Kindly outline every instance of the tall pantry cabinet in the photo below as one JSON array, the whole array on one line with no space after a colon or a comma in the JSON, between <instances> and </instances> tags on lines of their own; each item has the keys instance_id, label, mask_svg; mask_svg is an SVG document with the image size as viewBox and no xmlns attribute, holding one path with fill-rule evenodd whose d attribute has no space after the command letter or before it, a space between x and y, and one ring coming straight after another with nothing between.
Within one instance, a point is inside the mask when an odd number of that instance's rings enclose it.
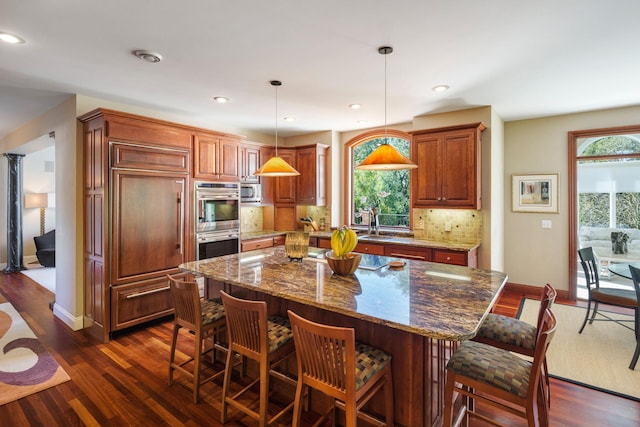
<instances>
[{"instance_id":1,"label":"tall pantry cabinet","mask_svg":"<svg viewBox=\"0 0 640 427\"><path fill-rule=\"evenodd\" d=\"M79 117L84 125L84 172L85 248L84 257L85 325L91 333L103 341L108 341L111 332L170 314L173 310L166 275L178 273L178 265L193 258L190 211L192 134L188 129L167 123L103 109L99 109Z\"/></svg>"}]
</instances>

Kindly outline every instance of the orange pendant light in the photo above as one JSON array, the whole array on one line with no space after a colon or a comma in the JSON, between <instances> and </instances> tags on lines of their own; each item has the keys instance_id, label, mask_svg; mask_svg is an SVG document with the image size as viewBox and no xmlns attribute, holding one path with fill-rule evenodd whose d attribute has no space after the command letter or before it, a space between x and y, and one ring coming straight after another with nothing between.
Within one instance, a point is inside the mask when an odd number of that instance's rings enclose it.
<instances>
[{"instance_id":1,"label":"orange pendant light","mask_svg":"<svg viewBox=\"0 0 640 427\"><path fill-rule=\"evenodd\" d=\"M379 146L366 158L358 165L354 168L360 170L391 170L412 169L417 168L417 165L403 155L395 148L389 144L385 137L385 142ZM386 55L393 53L393 48L388 46L383 46L378 49L379 54L385 55L385 117L385 135L387 126L387 100L386 67Z\"/></svg>"},{"instance_id":2,"label":"orange pendant light","mask_svg":"<svg viewBox=\"0 0 640 427\"><path fill-rule=\"evenodd\" d=\"M277 152L278 138L278 128L277 121L278 117L277 106L277 88L282 85L281 81L273 80L269 83L275 87L276 94L275 133L275 157L272 157L253 173L256 176L278 177L285 176L296 176L301 174L283 159L279 157Z\"/></svg>"}]
</instances>

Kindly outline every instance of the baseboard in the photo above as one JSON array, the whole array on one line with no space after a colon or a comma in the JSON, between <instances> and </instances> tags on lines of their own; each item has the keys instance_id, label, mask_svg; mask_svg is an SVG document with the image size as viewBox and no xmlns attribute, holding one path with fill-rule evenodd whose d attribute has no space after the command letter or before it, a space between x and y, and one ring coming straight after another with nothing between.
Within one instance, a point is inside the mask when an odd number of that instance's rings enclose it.
<instances>
[{"instance_id":1,"label":"baseboard","mask_svg":"<svg viewBox=\"0 0 640 427\"><path fill-rule=\"evenodd\" d=\"M507 282L505 285L504 290L508 290L508 291L521 294L535 298L540 296L542 287ZM569 296L569 292L566 290L557 290L557 299L562 300L570 300Z\"/></svg>"},{"instance_id":2,"label":"baseboard","mask_svg":"<svg viewBox=\"0 0 640 427\"><path fill-rule=\"evenodd\" d=\"M79 331L77 330L83 329L83 316L76 317L72 315L72 314L68 312L62 307L55 302L53 306L53 314L74 331Z\"/></svg>"},{"instance_id":3,"label":"baseboard","mask_svg":"<svg viewBox=\"0 0 640 427\"><path fill-rule=\"evenodd\" d=\"M23 256L23 261L26 267L27 264L39 264L39 262L35 254L33 255Z\"/></svg>"}]
</instances>

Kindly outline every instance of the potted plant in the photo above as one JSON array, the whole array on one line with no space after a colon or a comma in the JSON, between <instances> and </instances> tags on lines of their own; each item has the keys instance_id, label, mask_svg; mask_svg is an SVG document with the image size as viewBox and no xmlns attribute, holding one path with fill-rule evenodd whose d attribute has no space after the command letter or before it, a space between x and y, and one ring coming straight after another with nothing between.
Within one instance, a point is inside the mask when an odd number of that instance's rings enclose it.
<instances>
[{"instance_id":1,"label":"potted plant","mask_svg":"<svg viewBox=\"0 0 640 427\"><path fill-rule=\"evenodd\" d=\"M335 274L344 275L353 274L360 264L361 258L361 254L356 253L352 253L358 242L358 237L354 230L346 226L343 226L333 231L331 239L331 246L332 250L324 254L329 266Z\"/></svg>"}]
</instances>

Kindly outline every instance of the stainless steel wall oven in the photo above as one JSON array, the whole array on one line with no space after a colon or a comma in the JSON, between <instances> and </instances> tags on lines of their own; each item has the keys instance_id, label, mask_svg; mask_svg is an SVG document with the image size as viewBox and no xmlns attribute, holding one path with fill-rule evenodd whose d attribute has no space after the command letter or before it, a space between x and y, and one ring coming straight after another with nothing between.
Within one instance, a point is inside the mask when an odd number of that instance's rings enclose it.
<instances>
[{"instance_id":1,"label":"stainless steel wall oven","mask_svg":"<svg viewBox=\"0 0 640 427\"><path fill-rule=\"evenodd\" d=\"M195 235L197 260L239 253L240 249L240 184L227 182L195 182L195 222L196 226Z\"/></svg>"}]
</instances>

